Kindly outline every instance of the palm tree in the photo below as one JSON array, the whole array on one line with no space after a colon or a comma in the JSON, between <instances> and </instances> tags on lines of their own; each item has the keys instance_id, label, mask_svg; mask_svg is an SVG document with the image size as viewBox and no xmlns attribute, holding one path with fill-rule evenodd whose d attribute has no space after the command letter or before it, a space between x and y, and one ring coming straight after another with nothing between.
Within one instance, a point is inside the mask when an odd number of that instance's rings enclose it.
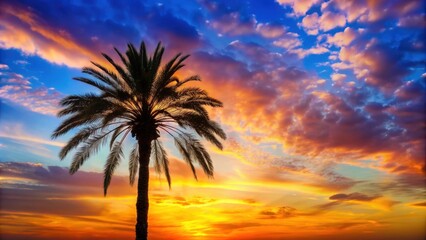
<instances>
[{"instance_id":1,"label":"palm tree","mask_svg":"<svg viewBox=\"0 0 426 240\"><path fill-rule=\"evenodd\" d=\"M74 79L97 88L98 92L79 95L71 95L61 100L60 104L62 108L58 115L60 117L67 117L53 133L51 138L56 138L74 129L79 128L75 134L61 150L59 156L63 160L71 150L78 148L73 157L69 172L73 175L91 155L96 153L101 147L109 142L110 152L104 167L104 194L105 196L113 174L124 155L122 149L126 137L131 136L137 140L129 156L129 175L130 185L134 183L137 173L139 173L138 181L136 239L147 239L147 221L149 202L148 198L149 164L152 156L154 168L158 173L164 172L170 189L171 180L169 170L169 162L167 154L159 138L161 133L169 135L173 138L176 147L192 171L193 175L197 179L196 167L197 163L204 171L207 176L213 177L213 165L209 154L196 135L205 139L222 149L221 139L226 139L226 135L218 124L210 119L205 107L222 107L222 103L218 100L208 96L207 92L199 88L184 86L189 82L201 80L197 75L182 80L175 76L176 72L184 66L183 62L190 56L178 54L163 66L160 66L164 50L159 42L152 57L147 55L146 44L142 42L138 51L133 44L128 44L128 48L124 55L114 48L123 64L118 64L106 54L101 54L110 63L109 67L93 62L94 67L86 67L81 70L91 77L78 77Z\"/></svg>"}]
</instances>

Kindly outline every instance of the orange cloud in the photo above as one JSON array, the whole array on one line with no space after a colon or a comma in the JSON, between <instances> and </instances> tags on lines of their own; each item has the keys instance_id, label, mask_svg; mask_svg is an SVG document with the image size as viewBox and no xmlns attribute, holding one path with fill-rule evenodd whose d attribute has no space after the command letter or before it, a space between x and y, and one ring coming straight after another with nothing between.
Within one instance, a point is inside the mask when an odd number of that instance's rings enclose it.
<instances>
[{"instance_id":1,"label":"orange cloud","mask_svg":"<svg viewBox=\"0 0 426 240\"><path fill-rule=\"evenodd\" d=\"M353 165L356 160L369 159L377 161L379 166L392 162L396 159L401 159L392 169L403 171L421 172L421 151L417 142L411 146L412 155L401 149L401 142L381 139L388 130L383 126L383 119L390 117L392 108L381 107L379 111L371 111L373 104L358 105L368 98L367 94L350 84L344 85L347 90L345 97L339 94L321 91L315 91L315 87L311 90L310 86L317 83L318 79L295 67L278 67L267 72L259 71L249 71L247 66L243 63L226 56L203 54L193 55L190 60L191 73L202 72L203 80L202 84L213 96L224 100L225 109L212 112L213 116L228 126L229 130L243 138L247 135L262 139L262 142L272 141L282 146L284 153L293 153L326 161L330 159L348 161ZM382 61L376 61L387 54L385 50L378 48L383 54L373 54L373 49L363 52L351 52L357 49L353 47L343 47L340 58L346 62L350 60L350 66L358 65L360 70L367 68L371 69L369 73L373 78L381 81L388 78L382 78L383 66ZM356 110L355 106L363 107L374 119L370 119L363 112ZM399 71L405 71L395 67L393 77L397 82ZM335 79L343 80L343 75L335 75ZM270 59L257 58L268 64ZM398 108L398 112L391 113L401 115L402 111ZM367 55L377 60L371 62ZM411 119L415 115L404 115ZM221 91L217 91L217 86L221 86ZM349 48L351 53L345 52Z\"/></svg>"},{"instance_id":2,"label":"orange cloud","mask_svg":"<svg viewBox=\"0 0 426 240\"><path fill-rule=\"evenodd\" d=\"M327 11L328 12L324 12L319 19L319 26L321 30L327 31L331 30L337 27L344 27L346 24L346 19L345 15L342 14L329 12Z\"/></svg>"},{"instance_id":3,"label":"orange cloud","mask_svg":"<svg viewBox=\"0 0 426 240\"><path fill-rule=\"evenodd\" d=\"M337 27L344 27L346 24L346 19L345 15L339 13L335 13L327 11L328 12L323 12L323 13L320 17L317 12L305 16L300 24L309 35L316 35L319 33L319 29L326 32L333 29Z\"/></svg>"},{"instance_id":4,"label":"orange cloud","mask_svg":"<svg viewBox=\"0 0 426 240\"><path fill-rule=\"evenodd\" d=\"M80 45L66 32L51 28L30 9L17 5L13 5L6 3L1 4L3 14L0 17L0 23L3 27L0 30L0 47L5 48L14 48L22 50L25 54L36 54L50 62L57 64L64 64L71 67L79 68L88 64L90 60L99 61L98 54L91 50Z\"/></svg>"},{"instance_id":5,"label":"orange cloud","mask_svg":"<svg viewBox=\"0 0 426 240\"><path fill-rule=\"evenodd\" d=\"M323 3L320 10L325 11L331 8L335 8L341 11L346 14L349 22L357 21L364 22L376 22L385 19L393 18L397 18L411 12L422 5L421 1L412 0L394 1L381 1L373 0L357 1L335 0L334 0Z\"/></svg>"},{"instance_id":6,"label":"orange cloud","mask_svg":"<svg viewBox=\"0 0 426 240\"><path fill-rule=\"evenodd\" d=\"M273 25L269 23L264 24L260 23L256 25L256 31L260 33L263 37L268 38L276 38L281 36L285 33L285 29L283 26L279 25Z\"/></svg>"},{"instance_id":7,"label":"orange cloud","mask_svg":"<svg viewBox=\"0 0 426 240\"><path fill-rule=\"evenodd\" d=\"M355 30L349 27L346 27L344 31L336 33L334 36L329 36L327 39L328 42L337 46L346 46L350 45L352 41L356 38L359 33L359 31L355 31Z\"/></svg>"},{"instance_id":8,"label":"orange cloud","mask_svg":"<svg viewBox=\"0 0 426 240\"><path fill-rule=\"evenodd\" d=\"M309 15L306 15L303 19L301 23L301 24L305 30L309 35L317 35L319 31L318 32L319 24L319 19L318 12L317 14L316 12Z\"/></svg>"},{"instance_id":9,"label":"orange cloud","mask_svg":"<svg viewBox=\"0 0 426 240\"><path fill-rule=\"evenodd\" d=\"M285 6L287 5L291 5L293 7L293 11L297 14L295 15L305 15L306 13L311 7L320 2L319 0L277 0L278 3Z\"/></svg>"}]
</instances>

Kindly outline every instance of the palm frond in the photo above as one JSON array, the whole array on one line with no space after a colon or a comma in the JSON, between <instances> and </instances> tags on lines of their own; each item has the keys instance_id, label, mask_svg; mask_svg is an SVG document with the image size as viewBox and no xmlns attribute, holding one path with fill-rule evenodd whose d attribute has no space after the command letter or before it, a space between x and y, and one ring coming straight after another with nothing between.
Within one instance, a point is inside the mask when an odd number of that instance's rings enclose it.
<instances>
[{"instance_id":1,"label":"palm frond","mask_svg":"<svg viewBox=\"0 0 426 240\"><path fill-rule=\"evenodd\" d=\"M118 136L126 130L130 129L128 128L130 127L126 124L122 124L124 125L121 125L115 129L111 136L110 143L110 147L111 149L113 145Z\"/></svg>"},{"instance_id":2,"label":"palm frond","mask_svg":"<svg viewBox=\"0 0 426 240\"><path fill-rule=\"evenodd\" d=\"M190 166L192 172L195 179L198 180L198 179L195 167L193 163L193 160L189 152L188 153L187 145L186 141L183 138L179 137L174 137L174 139L175 145L178 150L187 164Z\"/></svg>"},{"instance_id":3,"label":"palm frond","mask_svg":"<svg viewBox=\"0 0 426 240\"><path fill-rule=\"evenodd\" d=\"M182 134L179 136L185 139L186 147L187 151L190 153L192 158L196 160L200 165L207 176L212 177L213 177L213 171L214 171L212 162L210 156L203 146L200 141L190 134L186 133L187 134Z\"/></svg>"},{"instance_id":4,"label":"palm frond","mask_svg":"<svg viewBox=\"0 0 426 240\"><path fill-rule=\"evenodd\" d=\"M187 126L195 130L197 134L209 141L215 145L220 149L224 148L221 143L214 134L218 135L221 139L226 139L226 135L222 129L215 122L210 120L203 115L188 112L178 115L173 115L171 116L179 125L183 127Z\"/></svg>"},{"instance_id":5,"label":"palm frond","mask_svg":"<svg viewBox=\"0 0 426 240\"><path fill-rule=\"evenodd\" d=\"M104 170L104 195L108 194L107 193L107 190L110 184L113 173L121 160L123 154L121 144L120 144L116 142L111 150L111 151L107 159Z\"/></svg>"},{"instance_id":6,"label":"palm frond","mask_svg":"<svg viewBox=\"0 0 426 240\"><path fill-rule=\"evenodd\" d=\"M152 155L154 159L154 168L156 172L161 173L163 170L166 177L169 187L170 189L171 185L171 179L168 165L169 165L167 154L164 148L159 140L154 140L152 143L152 147L153 151Z\"/></svg>"},{"instance_id":7,"label":"palm frond","mask_svg":"<svg viewBox=\"0 0 426 240\"><path fill-rule=\"evenodd\" d=\"M201 81L201 79L199 75L194 75L192 76L191 76L187 78L182 81L180 81L176 84L177 86L178 87L179 87L187 83L187 82L194 81Z\"/></svg>"},{"instance_id":8,"label":"palm frond","mask_svg":"<svg viewBox=\"0 0 426 240\"><path fill-rule=\"evenodd\" d=\"M150 64L149 74L148 79L150 80L149 85L147 89L149 92L151 89L152 84L154 81L155 77L156 77L160 67L161 61L164 51L164 47L161 46L161 42L159 42L155 50L152 58L152 62Z\"/></svg>"},{"instance_id":9,"label":"palm frond","mask_svg":"<svg viewBox=\"0 0 426 240\"><path fill-rule=\"evenodd\" d=\"M100 147L100 146L105 144L107 140L106 136L109 132L105 133L102 133L94 135L93 135L85 141L83 145L78 149L73 158L70 169L69 170L70 174L73 174L78 171L78 170L89 157L93 154L97 153Z\"/></svg>"},{"instance_id":10,"label":"palm frond","mask_svg":"<svg viewBox=\"0 0 426 240\"><path fill-rule=\"evenodd\" d=\"M136 143L130 154L129 159L129 181L131 186L133 186L137 172L138 172L139 158L139 145Z\"/></svg>"},{"instance_id":11,"label":"palm frond","mask_svg":"<svg viewBox=\"0 0 426 240\"><path fill-rule=\"evenodd\" d=\"M101 81L114 89L119 89L120 85L118 85L117 79L116 75L109 71L101 65L95 62L91 61L92 65L93 65L99 69L104 72L105 73L103 73L96 69L92 67L83 67L82 72L89 75L98 80Z\"/></svg>"},{"instance_id":12,"label":"palm frond","mask_svg":"<svg viewBox=\"0 0 426 240\"><path fill-rule=\"evenodd\" d=\"M113 93L113 91L115 90L108 86L91 79L83 77L75 77L74 80L85 83L94 87L104 92L109 93Z\"/></svg>"},{"instance_id":13,"label":"palm frond","mask_svg":"<svg viewBox=\"0 0 426 240\"><path fill-rule=\"evenodd\" d=\"M100 80L103 81L111 86L117 91L126 91L130 93L131 93L132 89L132 87L131 82L127 82L126 80L121 78L113 71L108 69L100 64L99 64L95 62L90 62L104 73L102 73L92 68L85 68L90 70L92 74L90 75L94 76Z\"/></svg>"},{"instance_id":14,"label":"palm frond","mask_svg":"<svg viewBox=\"0 0 426 240\"><path fill-rule=\"evenodd\" d=\"M151 92L153 99L156 99L159 94L160 91L165 87L172 81L172 77L174 73L172 70L177 59L178 60L181 55L182 54L178 54L173 58L165 65L157 76L153 84Z\"/></svg>"},{"instance_id":15,"label":"palm frond","mask_svg":"<svg viewBox=\"0 0 426 240\"><path fill-rule=\"evenodd\" d=\"M98 121L101 116L98 114L79 113L74 115L67 119L56 129L54 131L51 137L53 138L53 139L65 134L71 130L77 127L84 125L93 123L97 121Z\"/></svg>"},{"instance_id":16,"label":"palm frond","mask_svg":"<svg viewBox=\"0 0 426 240\"><path fill-rule=\"evenodd\" d=\"M106 54L102 53L103 57L112 65L119 75L121 77L122 81L126 83L129 88L132 88L133 82L133 78L132 80L131 74L129 74L119 65L113 61L111 57Z\"/></svg>"},{"instance_id":17,"label":"palm frond","mask_svg":"<svg viewBox=\"0 0 426 240\"><path fill-rule=\"evenodd\" d=\"M85 128L84 128L81 130L69 140L67 144L62 148L59 154L61 160L63 160L69 152L70 151L75 148L81 143L88 139L91 136L97 131L101 128L100 127L96 127L90 126Z\"/></svg>"},{"instance_id":18,"label":"palm frond","mask_svg":"<svg viewBox=\"0 0 426 240\"><path fill-rule=\"evenodd\" d=\"M108 187L109 187L112 177L113 174L115 170L119 164L123 156L122 145L123 142L130 130L128 130L122 138L120 142L116 142L112 148L106 162L104 170L104 194L106 197Z\"/></svg>"},{"instance_id":19,"label":"palm frond","mask_svg":"<svg viewBox=\"0 0 426 240\"><path fill-rule=\"evenodd\" d=\"M56 116L60 117L84 110L88 103L93 102L91 101L96 101L99 97L98 95L91 93L87 94L81 95L71 95L64 98L60 101L59 105L63 107L63 108Z\"/></svg>"}]
</instances>

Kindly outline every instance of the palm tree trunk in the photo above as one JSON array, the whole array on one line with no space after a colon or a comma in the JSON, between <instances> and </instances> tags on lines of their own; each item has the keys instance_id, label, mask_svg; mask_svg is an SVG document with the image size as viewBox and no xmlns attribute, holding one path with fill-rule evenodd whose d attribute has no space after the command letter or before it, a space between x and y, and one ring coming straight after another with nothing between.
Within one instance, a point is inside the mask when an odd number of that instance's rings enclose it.
<instances>
[{"instance_id":1,"label":"palm tree trunk","mask_svg":"<svg viewBox=\"0 0 426 240\"><path fill-rule=\"evenodd\" d=\"M136 240L147 240L148 231L148 215L149 201L148 197L149 175L149 163L151 151L151 141L146 139L141 139L138 141L139 147L139 168L138 189L138 193L136 206L137 212L136 235Z\"/></svg>"}]
</instances>

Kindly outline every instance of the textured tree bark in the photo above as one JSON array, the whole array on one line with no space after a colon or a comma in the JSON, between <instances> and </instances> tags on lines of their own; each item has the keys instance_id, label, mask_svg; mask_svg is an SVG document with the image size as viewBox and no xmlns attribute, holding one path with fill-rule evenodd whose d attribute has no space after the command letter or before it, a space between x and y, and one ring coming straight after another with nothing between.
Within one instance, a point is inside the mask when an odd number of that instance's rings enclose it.
<instances>
[{"instance_id":1,"label":"textured tree bark","mask_svg":"<svg viewBox=\"0 0 426 240\"><path fill-rule=\"evenodd\" d=\"M136 240L146 240L148 235L148 215L149 201L148 197L149 175L149 165L151 150L151 140L143 139L138 139L139 149L139 166L138 189L138 193L136 207L137 211L136 234Z\"/></svg>"}]
</instances>

